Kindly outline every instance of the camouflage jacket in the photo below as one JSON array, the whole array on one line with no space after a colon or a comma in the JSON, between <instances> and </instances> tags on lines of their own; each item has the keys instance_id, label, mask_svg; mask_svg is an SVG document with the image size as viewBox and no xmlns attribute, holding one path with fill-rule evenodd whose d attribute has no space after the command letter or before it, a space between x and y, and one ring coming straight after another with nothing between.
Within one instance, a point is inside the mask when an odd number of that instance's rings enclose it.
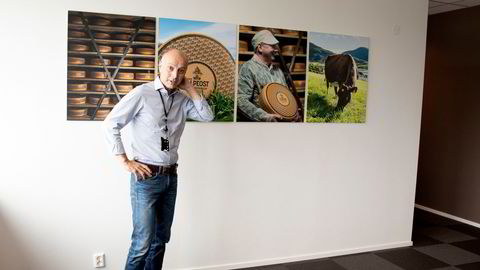
<instances>
[{"instance_id":1,"label":"camouflage jacket","mask_svg":"<svg viewBox=\"0 0 480 270\"><path fill-rule=\"evenodd\" d=\"M252 119L256 121L265 121L267 114L259 105L258 99L261 89L269 83L275 82L287 86L286 81L283 73L279 66L275 65L268 66L254 57L243 64L239 71L237 103L238 108Z\"/></svg>"}]
</instances>

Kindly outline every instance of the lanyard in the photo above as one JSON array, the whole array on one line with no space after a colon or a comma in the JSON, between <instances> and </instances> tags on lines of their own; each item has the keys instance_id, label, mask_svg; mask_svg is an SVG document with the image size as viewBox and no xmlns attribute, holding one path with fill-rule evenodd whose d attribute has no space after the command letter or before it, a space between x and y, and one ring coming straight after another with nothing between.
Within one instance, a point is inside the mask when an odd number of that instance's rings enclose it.
<instances>
[{"instance_id":1,"label":"lanyard","mask_svg":"<svg viewBox=\"0 0 480 270\"><path fill-rule=\"evenodd\" d=\"M165 121L165 128L164 130L167 134L168 130L167 121L168 115L170 112L171 111L175 95L172 95L170 106L168 112L166 109L165 103L162 95L159 89L158 91L159 95L160 95L163 106L163 108L165 116L164 123Z\"/></svg>"}]
</instances>

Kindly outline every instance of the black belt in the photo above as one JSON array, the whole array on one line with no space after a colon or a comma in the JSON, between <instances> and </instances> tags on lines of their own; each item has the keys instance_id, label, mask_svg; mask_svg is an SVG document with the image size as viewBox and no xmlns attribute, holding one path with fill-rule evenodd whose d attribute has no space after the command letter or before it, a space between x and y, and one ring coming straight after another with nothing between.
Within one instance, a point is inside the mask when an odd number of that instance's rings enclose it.
<instances>
[{"instance_id":1,"label":"black belt","mask_svg":"<svg viewBox=\"0 0 480 270\"><path fill-rule=\"evenodd\" d=\"M144 162L138 162L147 166L150 170L152 174L152 176L157 174L166 175L175 175L177 174L177 170L178 164L175 164L167 166L160 166L143 163Z\"/></svg>"}]
</instances>

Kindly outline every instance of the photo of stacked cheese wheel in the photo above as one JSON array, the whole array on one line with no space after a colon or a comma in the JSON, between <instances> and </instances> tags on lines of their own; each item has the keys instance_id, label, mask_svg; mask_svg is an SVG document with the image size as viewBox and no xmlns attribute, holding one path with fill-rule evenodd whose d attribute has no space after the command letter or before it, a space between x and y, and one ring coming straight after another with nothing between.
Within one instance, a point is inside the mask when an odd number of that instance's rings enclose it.
<instances>
[{"instance_id":1,"label":"photo of stacked cheese wheel","mask_svg":"<svg viewBox=\"0 0 480 270\"><path fill-rule=\"evenodd\" d=\"M67 72L67 120L103 120L117 102L137 86L154 80L157 74L156 66L155 47L156 19L152 17L131 16L74 11L68 11L68 30L67 35L68 49ZM86 24L90 32L86 31ZM134 39L133 34L138 31ZM110 83L109 77L113 80Z\"/></svg>"},{"instance_id":2,"label":"photo of stacked cheese wheel","mask_svg":"<svg viewBox=\"0 0 480 270\"><path fill-rule=\"evenodd\" d=\"M307 56L307 33L308 32L288 29L282 29L270 27L265 27L245 25L239 25L239 38L238 42L239 46L238 59L238 70L239 72L242 65L253 57L254 51L251 41L254 35L261 30L269 30L279 42L280 53L283 57L290 71L293 83L299 96L302 108L305 108L305 98L306 94L305 90ZM277 56L272 64L276 65L280 65L280 61ZM293 59L293 66L290 70L290 66ZM297 44L300 39L299 47Z\"/></svg>"}]
</instances>

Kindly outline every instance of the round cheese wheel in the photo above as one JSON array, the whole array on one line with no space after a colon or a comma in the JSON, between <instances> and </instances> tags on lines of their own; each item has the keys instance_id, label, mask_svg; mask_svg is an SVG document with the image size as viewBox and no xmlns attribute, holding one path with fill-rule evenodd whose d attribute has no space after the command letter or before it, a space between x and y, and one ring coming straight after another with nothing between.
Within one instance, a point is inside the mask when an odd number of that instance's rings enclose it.
<instances>
[{"instance_id":1,"label":"round cheese wheel","mask_svg":"<svg viewBox=\"0 0 480 270\"><path fill-rule=\"evenodd\" d=\"M119 53L123 54L126 47L118 46L120 47L113 47L113 52L115 53ZM131 54L133 52L133 48L130 47L127 53L127 54Z\"/></svg>"},{"instance_id":2,"label":"round cheese wheel","mask_svg":"<svg viewBox=\"0 0 480 270\"><path fill-rule=\"evenodd\" d=\"M74 104L76 105L81 104L85 104L86 102L86 96L76 96L72 95L67 97L67 104Z\"/></svg>"},{"instance_id":3,"label":"round cheese wheel","mask_svg":"<svg viewBox=\"0 0 480 270\"><path fill-rule=\"evenodd\" d=\"M89 71L89 78L92 78L103 79L107 78L107 76L106 72L95 71L91 71L90 73Z\"/></svg>"},{"instance_id":4,"label":"round cheese wheel","mask_svg":"<svg viewBox=\"0 0 480 270\"><path fill-rule=\"evenodd\" d=\"M67 113L68 113L69 116L79 117L80 116L85 116L87 113L87 109L85 108L69 108Z\"/></svg>"},{"instance_id":5,"label":"round cheese wheel","mask_svg":"<svg viewBox=\"0 0 480 270\"><path fill-rule=\"evenodd\" d=\"M290 30L285 29L281 31L284 33L283 34L291 36L299 37L298 36L300 32L295 30Z\"/></svg>"},{"instance_id":6,"label":"round cheese wheel","mask_svg":"<svg viewBox=\"0 0 480 270\"><path fill-rule=\"evenodd\" d=\"M154 73L135 73L135 79L138 80L154 80Z\"/></svg>"},{"instance_id":7,"label":"round cheese wheel","mask_svg":"<svg viewBox=\"0 0 480 270\"><path fill-rule=\"evenodd\" d=\"M111 109L98 109L95 115L95 118L99 119L103 119L107 117L106 116L110 113ZM92 110L90 114L90 117L94 112L94 110Z\"/></svg>"},{"instance_id":8,"label":"round cheese wheel","mask_svg":"<svg viewBox=\"0 0 480 270\"><path fill-rule=\"evenodd\" d=\"M68 73L68 77L71 78L85 78L86 74L86 72L85 71L75 70L70 70L66 73Z\"/></svg>"},{"instance_id":9,"label":"round cheese wheel","mask_svg":"<svg viewBox=\"0 0 480 270\"><path fill-rule=\"evenodd\" d=\"M273 113L278 114L288 120L293 120L295 117L297 112L298 106L295 99L293 95L288 88L283 85L276 83L270 83L265 86L262 90L259 97L259 102L262 108L269 113Z\"/></svg>"},{"instance_id":10,"label":"round cheese wheel","mask_svg":"<svg viewBox=\"0 0 480 270\"><path fill-rule=\"evenodd\" d=\"M95 91L102 92L107 90L107 84L90 84L90 90Z\"/></svg>"},{"instance_id":11,"label":"round cheese wheel","mask_svg":"<svg viewBox=\"0 0 480 270\"><path fill-rule=\"evenodd\" d=\"M71 51L84 52L89 50L89 46L82 44L69 44L70 49Z\"/></svg>"},{"instance_id":12,"label":"round cheese wheel","mask_svg":"<svg viewBox=\"0 0 480 270\"><path fill-rule=\"evenodd\" d=\"M155 30L155 21L151 20L145 20L142 28L151 30Z\"/></svg>"},{"instance_id":13,"label":"round cheese wheel","mask_svg":"<svg viewBox=\"0 0 480 270\"><path fill-rule=\"evenodd\" d=\"M294 80L293 82L296 88L305 88L305 80Z\"/></svg>"},{"instance_id":14,"label":"round cheese wheel","mask_svg":"<svg viewBox=\"0 0 480 270\"><path fill-rule=\"evenodd\" d=\"M155 37L154 35L144 34L140 34L136 36L136 40L138 41L147 42L153 42L155 41Z\"/></svg>"},{"instance_id":15,"label":"round cheese wheel","mask_svg":"<svg viewBox=\"0 0 480 270\"><path fill-rule=\"evenodd\" d=\"M70 91L86 91L87 89L87 84L85 83L71 83L67 84L67 89Z\"/></svg>"},{"instance_id":16,"label":"round cheese wheel","mask_svg":"<svg viewBox=\"0 0 480 270\"><path fill-rule=\"evenodd\" d=\"M73 15L69 15L69 23L73 24L77 24L82 25L83 23L83 22L80 16Z\"/></svg>"},{"instance_id":17,"label":"round cheese wheel","mask_svg":"<svg viewBox=\"0 0 480 270\"><path fill-rule=\"evenodd\" d=\"M125 59L124 59L122 64L119 66L124 67L132 67L133 65L133 60ZM112 63L114 66L118 66L118 64L120 60L116 60L118 59L114 60L113 59Z\"/></svg>"},{"instance_id":18,"label":"round cheese wheel","mask_svg":"<svg viewBox=\"0 0 480 270\"><path fill-rule=\"evenodd\" d=\"M269 31L273 34L281 34L282 32L282 30L274 28L259 27L255 27L254 30L257 31L267 30Z\"/></svg>"},{"instance_id":19,"label":"round cheese wheel","mask_svg":"<svg viewBox=\"0 0 480 270\"><path fill-rule=\"evenodd\" d=\"M154 55L155 51L153 48L136 48L135 51L137 54L148 55Z\"/></svg>"},{"instance_id":20,"label":"round cheese wheel","mask_svg":"<svg viewBox=\"0 0 480 270\"><path fill-rule=\"evenodd\" d=\"M118 91L123 93L127 93L133 89L133 85L129 84L116 84L116 87Z\"/></svg>"},{"instance_id":21,"label":"round cheese wheel","mask_svg":"<svg viewBox=\"0 0 480 270\"><path fill-rule=\"evenodd\" d=\"M131 28L133 27L133 22L129 20L123 19L118 19L113 21L113 25L118 27Z\"/></svg>"},{"instance_id":22,"label":"round cheese wheel","mask_svg":"<svg viewBox=\"0 0 480 270\"><path fill-rule=\"evenodd\" d=\"M97 105L100 100L100 97L94 96L96 97L92 96L89 96L88 99L88 103L93 105ZM101 103L102 105L106 105L109 104L110 100L110 97L106 97L108 96L104 97Z\"/></svg>"},{"instance_id":23,"label":"round cheese wheel","mask_svg":"<svg viewBox=\"0 0 480 270\"><path fill-rule=\"evenodd\" d=\"M101 32L97 32L93 33L93 34L96 39L111 39L111 35L107 33Z\"/></svg>"},{"instance_id":24,"label":"round cheese wheel","mask_svg":"<svg viewBox=\"0 0 480 270\"><path fill-rule=\"evenodd\" d=\"M77 31L72 30L68 31L68 36L71 37L78 38L82 38L86 36L86 33L82 31Z\"/></svg>"},{"instance_id":25,"label":"round cheese wheel","mask_svg":"<svg viewBox=\"0 0 480 270\"><path fill-rule=\"evenodd\" d=\"M240 25L239 28L240 31L252 31L252 26L250 26Z\"/></svg>"},{"instance_id":26,"label":"round cheese wheel","mask_svg":"<svg viewBox=\"0 0 480 270\"><path fill-rule=\"evenodd\" d=\"M120 33L116 33L118 34L113 34L112 37L113 39L118 40L129 40L131 36L130 34Z\"/></svg>"},{"instance_id":27,"label":"round cheese wheel","mask_svg":"<svg viewBox=\"0 0 480 270\"><path fill-rule=\"evenodd\" d=\"M248 42L246 41L239 41L239 51L246 52L248 51Z\"/></svg>"},{"instance_id":28,"label":"round cheese wheel","mask_svg":"<svg viewBox=\"0 0 480 270\"><path fill-rule=\"evenodd\" d=\"M281 47L282 55L293 55L295 51L296 45L285 45ZM303 54L303 47L301 46L300 45L297 51L297 54Z\"/></svg>"},{"instance_id":29,"label":"round cheese wheel","mask_svg":"<svg viewBox=\"0 0 480 270\"><path fill-rule=\"evenodd\" d=\"M116 78L116 79L129 80L133 80L134 78L134 73L126 72L118 72Z\"/></svg>"},{"instance_id":30,"label":"round cheese wheel","mask_svg":"<svg viewBox=\"0 0 480 270\"><path fill-rule=\"evenodd\" d=\"M88 60L90 65L102 66L102 61L98 58L92 58ZM105 58L103 59L106 66L110 65L111 61L110 59L105 59Z\"/></svg>"},{"instance_id":31,"label":"round cheese wheel","mask_svg":"<svg viewBox=\"0 0 480 270\"><path fill-rule=\"evenodd\" d=\"M93 17L89 18L89 23L93 25L102 26L109 26L111 23L111 21L105 18L101 17Z\"/></svg>"},{"instance_id":32,"label":"round cheese wheel","mask_svg":"<svg viewBox=\"0 0 480 270\"><path fill-rule=\"evenodd\" d=\"M68 64L78 65L82 65L85 64L85 58L77 57L68 57Z\"/></svg>"},{"instance_id":33,"label":"round cheese wheel","mask_svg":"<svg viewBox=\"0 0 480 270\"><path fill-rule=\"evenodd\" d=\"M154 68L155 64L155 62L153 61L140 60L136 60L135 62L135 66L137 67L150 68Z\"/></svg>"},{"instance_id":34,"label":"round cheese wheel","mask_svg":"<svg viewBox=\"0 0 480 270\"><path fill-rule=\"evenodd\" d=\"M97 45L98 51L102 53L108 53L112 51L112 47L110 46L101 45Z\"/></svg>"}]
</instances>

